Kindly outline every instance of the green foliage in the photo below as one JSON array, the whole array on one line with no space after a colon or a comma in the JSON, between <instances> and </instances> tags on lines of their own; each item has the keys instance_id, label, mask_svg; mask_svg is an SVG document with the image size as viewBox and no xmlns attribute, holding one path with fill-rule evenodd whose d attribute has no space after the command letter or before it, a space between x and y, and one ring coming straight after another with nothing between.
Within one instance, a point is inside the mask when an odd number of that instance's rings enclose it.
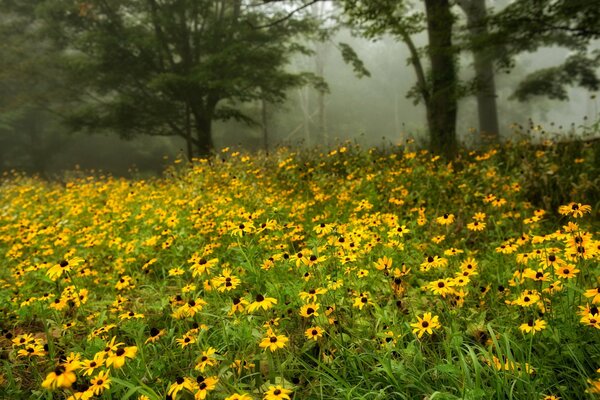
<instances>
[{"instance_id":1,"label":"green foliage","mask_svg":"<svg viewBox=\"0 0 600 400\"><path fill-rule=\"evenodd\" d=\"M592 60L583 54L576 54L571 56L561 65L539 70L527 76L523 81L519 83L514 93L513 97L521 101L526 101L532 96L546 96L551 99L564 100L568 100L567 90L566 86L579 86L587 89L591 91L597 91L600 87L600 81L596 75L596 71L600 64L600 52L596 51L596 55Z\"/></svg>"},{"instance_id":2,"label":"green foliage","mask_svg":"<svg viewBox=\"0 0 600 400\"><path fill-rule=\"evenodd\" d=\"M528 200L527 176L516 173L517 160L541 158L539 146L521 143L485 152L461 152L456 162L448 163L428 152L405 147L365 150L347 143L327 153L278 150L269 156L224 151L217 157L171 166L160 179L128 180L75 174L60 183L15 174L1 178L0 191L4 204L0 216L0 391L11 398L68 398L76 390L83 391L100 371L109 373L110 385L97 389L105 399L127 399L145 395L154 400L162 398L183 378L219 378L207 397L222 400L242 391L254 400L267 399L266 390L277 383L289 388L296 399L538 399L550 394L566 399L594 398L600 384L597 371L600 346L596 287L599 270L595 236L597 209L580 204L581 214L554 216L551 209L537 210ZM72 367L75 380L53 389L41 386L59 365ZM435 314L441 325L419 337L413 325L425 311ZM259 346L272 330L290 340L274 351ZM137 349L120 367L103 362L116 356L118 350ZM278 300L265 309L247 310L258 294ZM583 145L570 154L588 164L595 156ZM304 316L298 311L309 302L320 305L319 315ZM543 319L547 326L532 333L523 328L531 319ZM100 353L104 359L86 376L84 364ZM176 399L191 399L200 387L190 386L179 392ZM446 295L432 291L441 282L454 282ZM550 162L563 163L560 151L543 152ZM431 255L440 255L445 264L425 268ZM559 276L559 267L578 268L577 276ZM536 304L517 305L521 296L537 295ZM571 199L588 204L587 193L577 191ZM307 330L319 326L322 337L307 338ZM585 257L571 252L580 245L588 249ZM568 177L571 163L555 171ZM486 225L480 230L468 228L476 220ZM245 300L240 309L232 309L235 300ZM204 351L211 362L200 367ZM26 348L41 347L34 356ZM359 301L365 291L370 301Z\"/></svg>"},{"instance_id":3,"label":"green foliage","mask_svg":"<svg viewBox=\"0 0 600 400\"><path fill-rule=\"evenodd\" d=\"M66 1L30 2L26 13L36 11L41 32L63 47L62 60L70 75L70 84L80 92L78 98L82 104L70 113L69 122L74 131L83 129L116 131L125 136L140 134L181 136L200 153L212 148L211 121L234 119L251 123L251 118L240 111L239 103L263 100L273 103L284 101L288 88L310 84L325 88L322 80L311 73L291 73L284 68L293 54L310 54L310 50L299 42L300 37L314 30L317 25L309 18L290 18L283 23L269 24L281 18L283 12L273 5L270 9L238 0L229 2L217 1L149 1L123 0L74 2Z\"/></svg>"},{"instance_id":4,"label":"green foliage","mask_svg":"<svg viewBox=\"0 0 600 400\"><path fill-rule=\"evenodd\" d=\"M364 65L362 61L357 55L353 48L346 43L339 42L338 47L340 48L342 57L345 62L352 65L354 71L359 78L366 77L370 77L371 75Z\"/></svg>"},{"instance_id":5,"label":"green foliage","mask_svg":"<svg viewBox=\"0 0 600 400\"><path fill-rule=\"evenodd\" d=\"M597 70L600 65L600 57L597 52L588 52L591 43L600 37L600 8L593 2L582 0L548 0L534 1L520 0L513 2L504 9L491 17L491 35L486 39L487 43L494 43L498 50L498 61L501 66L509 70L514 66L516 55L523 52L533 52L542 47L558 46L569 49L575 53L567 58L563 64L532 73L518 87L514 96L522 101L533 95L546 95L554 99L567 100L565 87L578 85L591 90L597 90L600 81L597 76Z\"/></svg>"}]
</instances>

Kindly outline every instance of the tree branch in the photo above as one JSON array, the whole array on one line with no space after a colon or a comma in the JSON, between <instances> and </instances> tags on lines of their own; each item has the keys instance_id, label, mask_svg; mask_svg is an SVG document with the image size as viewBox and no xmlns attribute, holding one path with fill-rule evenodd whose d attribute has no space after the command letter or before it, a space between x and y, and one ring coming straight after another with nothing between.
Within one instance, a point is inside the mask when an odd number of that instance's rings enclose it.
<instances>
[{"instance_id":1,"label":"tree branch","mask_svg":"<svg viewBox=\"0 0 600 400\"><path fill-rule=\"evenodd\" d=\"M295 14L300 11L310 6L319 2L323 1L325 0L311 0L311 1L300 6L290 12L285 16L267 24L256 26L248 22L250 26L254 29L260 29L272 27L289 19ZM271 0L269 1L264 1L264 4L272 3L280 0Z\"/></svg>"}]
</instances>

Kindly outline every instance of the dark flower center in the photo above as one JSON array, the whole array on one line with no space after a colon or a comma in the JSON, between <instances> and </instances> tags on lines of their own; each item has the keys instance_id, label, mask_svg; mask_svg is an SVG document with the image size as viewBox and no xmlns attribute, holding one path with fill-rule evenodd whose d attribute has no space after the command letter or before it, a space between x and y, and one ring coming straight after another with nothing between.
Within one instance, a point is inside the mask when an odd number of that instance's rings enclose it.
<instances>
[{"instance_id":1,"label":"dark flower center","mask_svg":"<svg viewBox=\"0 0 600 400\"><path fill-rule=\"evenodd\" d=\"M118 349L115 354L119 357L123 355L125 352L125 350L123 349Z\"/></svg>"}]
</instances>

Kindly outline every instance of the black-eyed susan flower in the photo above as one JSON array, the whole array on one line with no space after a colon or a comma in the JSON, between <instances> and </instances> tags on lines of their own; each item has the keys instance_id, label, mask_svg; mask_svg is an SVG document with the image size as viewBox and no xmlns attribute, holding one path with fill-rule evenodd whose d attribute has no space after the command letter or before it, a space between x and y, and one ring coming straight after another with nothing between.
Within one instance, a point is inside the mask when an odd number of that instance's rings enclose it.
<instances>
[{"instance_id":1,"label":"black-eyed susan flower","mask_svg":"<svg viewBox=\"0 0 600 400\"><path fill-rule=\"evenodd\" d=\"M272 353L281 348L284 348L289 340L289 338L284 335L277 335L273 330L269 329L267 333L258 346L262 347L260 348L269 349Z\"/></svg>"},{"instance_id":2,"label":"black-eyed susan flower","mask_svg":"<svg viewBox=\"0 0 600 400\"><path fill-rule=\"evenodd\" d=\"M537 332L541 331L545 329L547 325L546 321L545 321L541 319L530 319L527 323L521 324L519 328L522 332L535 334Z\"/></svg>"},{"instance_id":3,"label":"black-eyed susan flower","mask_svg":"<svg viewBox=\"0 0 600 400\"><path fill-rule=\"evenodd\" d=\"M592 289L589 289L584 292L584 296L587 298L591 298L593 300L591 300L593 304L600 304L600 286L597 287Z\"/></svg>"},{"instance_id":4,"label":"black-eyed susan flower","mask_svg":"<svg viewBox=\"0 0 600 400\"><path fill-rule=\"evenodd\" d=\"M216 287L219 292L229 291L233 290L238 287L241 282L239 278L232 274L230 269L224 268L222 271L221 275L212 280L213 286Z\"/></svg>"},{"instance_id":5,"label":"black-eyed susan flower","mask_svg":"<svg viewBox=\"0 0 600 400\"><path fill-rule=\"evenodd\" d=\"M159 329L155 327L151 327L149 337L146 339L145 344L152 343L156 342L158 340L166 334L166 330L164 329Z\"/></svg>"},{"instance_id":6,"label":"black-eyed susan flower","mask_svg":"<svg viewBox=\"0 0 600 400\"><path fill-rule=\"evenodd\" d=\"M264 297L262 294L258 294L255 298L255 301L250 304L247 308L247 312L251 313L259 309L267 310L271 308L273 305L277 304L277 299L268 297Z\"/></svg>"},{"instance_id":7,"label":"black-eyed susan flower","mask_svg":"<svg viewBox=\"0 0 600 400\"><path fill-rule=\"evenodd\" d=\"M205 274L210 273L210 269L219 263L217 258L215 258L208 260L205 258L201 258L197 258L191 257L188 261L193 263L189 268L192 272L192 276L194 277Z\"/></svg>"},{"instance_id":8,"label":"black-eyed susan flower","mask_svg":"<svg viewBox=\"0 0 600 400\"><path fill-rule=\"evenodd\" d=\"M448 225L452 224L455 220L455 215L453 214L446 213L441 216L437 218L436 217L436 222L441 225Z\"/></svg>"},{"instance_id":9,"label":"black-eyed susan flower","mask_svg":"<svg viewBox=\"0 0 600 400\"><path fill-rule=\"evenodd\" d=\"M178 377L169 387L167 394L174 400L177 398L177 395L180 391L185 390L192 391L194 387L194 383L191 378L187 377Z\"/></svg>"},{"instance_id":10,"label":"black-eyed susan flower","mask_svg":"<svg viewBox=\"0 0 600 400\"><path fill-rule=\"evenodd\" d=\"M117 369L123 366L127 358L132 359L134 358L138 350L137 346L130 346L126 347L117 349L114 353L108 355L106 362L106 367L112 367Z\"/></svg>"},{"instance_id":11,"label":"black-eyed susan flower","mask_svg":"<svg viewBox=\"0 0 600 400\"><path fill-rule=\"evenodd\" d=\"M446 278L447 279L441 279L431 282L425 286L426 288L431 291L435 294L444 297L448 294L452 292L452 287L455 285L454 280Z\"/></svg>"},{"instance_id":12,"label":"black-eyed susan flower","mask_svg":"<svg viewBox=\"0 0 600 400\"><path fill-rule=\"evenodd\" d=\"M302 300L306 302L314 302L317 300L317 296L320 295L327 293L327 289L325 288L317 288L315 289L309 289L308 291L304 292L300 292L299 295Z\"/></svg>"},{"instance_id":13,"label":"black-eyed susan flower","mask_svg":"<svg viewBox=\"0 0 600 400\"><path fill-rule=\"evenodd\" d=\"M525 291L515 300L511 303L524 307L529 307L535 304L540 300L540 296L536 293L531 291Z\"/></svg>"},{"instance_id":14,"label":"black-eyed susan flower","mask_svg":"<svg viewBox=\"0 0 600 400\"><path fill-rule=\"evenodd\" d=\"M238 312L242 313L245 309L245 308L249 303L246 299L238 297L236 297L232 299L232 304L230 309L228 313L230 316Z\"/></svg>"},{"instance_id":15,"label":"black-eyed susan flower","mask_svg":"<svg viewBox=\"0 0 600 400\"><path fill-rule=\"evenodd\" d=\"M318 326L314 326L316 327L311 327L305 330L305 335L308 340L312 340L317 341L319 338L323 336L323 329Z\"/></svg>"},{"instance_id":16,"label":"black-eyed susan flower","mask_svg":"<svg viewBox=\"0 0 600 400\"><path fill-rule=\"evenodd\" d=\"M56 367L53 371L48 374L42 383L42 387L49 389L67 388L71 387L76 380L76 376L73 370L75 369L70 366L62 364Z\"/></svg>"},{"instance_id":17,"label":"black-eyed susan flower","mask_svg":"<svg viewBox=\"0 0 600 400\"><path fill-rule=\"evenodd\" d=\"M74 257L68 260L65 259L49 268L46 273L51 280L56 281L60 277L61 277L63 273L68 273L74 268L82 264L85 260L80 257Z\"/></svg>"},{"instance_id":18,"label":"black-eyed susan flower","mask_svg":"<svg viewBox=\"0 0 600 400\"><path fill-rule=\"evenodd\" d=\"M420 339L424 333L428 333L429 335L433 334L433 330L442 327L438 320L439 317L437 315L433 316L431 312L425 312L422 317L417 316L417 322L410 324L413 328L413 333L416 333Z\"/></svg>"},{"instance_id":19,"label":"black-eyed susan flower","mask_svg":"<svg viewBox=\"0 0 600 400\"><path fill-rule=\"evenodd\" d=\"M185 348L187 346L191 344L196 343L196 337L188 334L186 334L181 338L177 338L176 341L181 347L181 348Z\"/></svg>"},{"instance_id":20,"label":"black-eyed susan flower","mask_svg":"<svg viewBox=\"0 0 600 400\"><path fill-rule=\"evenodd\" d=\"M286 389L279 385L275 385L277 386L269 386L268 390L264 393L263 400L290 400L289 394L293 393L292 392L291 390Z\"/></svg>"},{"instance_id":21,"label":"black-eyed susan flower","mask_svg":"<svg viewBox=\"0 0 600 400\"><path fill-rule=\"evenodd\" d=\"M390 269L391 269L393 263L393 259L386 257L388 256L382 256L384 257L378 259L374 264L376 269L382 271L380 270L386 271Z\"/></svg>"},{"instance_id":22,"label":"black-eyed susan flower","mask_svg":"<svg viewBox=\"0 0 600 400\"><path fill-rule=\"evenodd\" d=\"M92 392L94 395L98 396L105 390L110 388L111 379L110 379L108 371L101 371L98 375L91 379L90 384L88 391Z\"/></svg>"},{"instance_id":23,"label":"black-eyed susan flower","mask_svg":"<svg viewBox=\"0 0 600 400\"><path fill-rule=\"evenodd\" d=\"M359 308L361 310L367 305L373 305L373 303L369 297L369 293L367 292L360 292L359 295L354 298L353 307Z\"/></svg>"},{"instance_id":24,"label":"black-eyed susan flower","mask_svg":"<svg viewBox=\"0 0 600 400\"><path fill-rule=\"evenodd\" d=\"M319 315L318 311L320 307L320 305L316 303L309 303L311 304L306 304L302 306L298 314L304 318L306 318L315 317Z\"/></svg>"},{"instance_id":25,"label":"black-eyed susan flower","mask_svg":"<svg viewBox=\"0 0 600 400\"><path fill-rule=\"evenodd\" d=\"M210 346L207 350L203 351L201 355L198 359L196 364L195 369L199 371L203 373L206 368L216 365L217 361L215 357L216 349Z\"/></svg>"},{"instance_id":26,"label":"black-eyed susan flower","mask_svg":"<svg viewBox=\"0 0 600 400\"><path fill-rule=\"evenodd\" d=\"M252 400L252 398L250 395L243 393L235 393L225 398L225 400Z\"/></svg>"},{"instance_id":27,"label":"black-eyed susan flower","mask_svg":"<svg viewBox=\"0 0 600 400\"><path fill-rule=\"evenodd\" d=\"M555 268L555 272L558 277L565 279L571 279L577 276L577 275L580 271L580 270L576 268L576 266L569 264L565 264L567 265L560 266L556 266Z\"/></svg>"},{"instance_id":28,"label":"black-eyed susan flower","mask_svg":"<svg viewBox=\"0 0 600 400\"><path fill-rule=\"evenodd\" d=\"M210 391L214 390L219 380L215 377L206 377L199 375L194 383L193 389L194 393L194 400L204 400Z\"/></svg>"},{"instance_id":29,"label":"black-eyed susan flower","mask_svg":"<svg viewBox=\"0 0 600 400\"><path fill-rule=\"evenodd\" d=\"M91 376L95 370L103 366L105 362L105 353L101 351L94 355L93 359L89 360L82 360L80 368L83 372L83 376Z\"/></svg>"},{"instance_id":30,"label":"black-eyed susan flower","mask_svg":"<svg viewBox=\"0 0 600 400\"><path fill-rule=\"evenodd\" d=\"M37 357L43 357L47 354L44 349L44 345L40 343L31 343L18 350L17 355L18 357L23 358L28 357L26 358Z\"/></svg>"},{"instance_id":31,"label":"black-eyed susan flower","mask_svg":"<svg viewBox=\"0 0 600 400\"><path fill-rule=\"evenodd\" d=\"M480 221L474 221L467 224L467 229L471 231L483 231L486 227L486 222Z\"/></svg>"},{"instance_id":32,"label":"black-eyed susan flower","mask_svg":"<svg viewBox=\"0 0 600 400\"><path fill-rule=\"evenodd\" d=\"M560 206L558 211L561 215L570 216L574 218L578 218L582 217L584 213L591 213L591 205L584 205L580 203L571 202L570 204Z\"/></svg>"}]
</instances>

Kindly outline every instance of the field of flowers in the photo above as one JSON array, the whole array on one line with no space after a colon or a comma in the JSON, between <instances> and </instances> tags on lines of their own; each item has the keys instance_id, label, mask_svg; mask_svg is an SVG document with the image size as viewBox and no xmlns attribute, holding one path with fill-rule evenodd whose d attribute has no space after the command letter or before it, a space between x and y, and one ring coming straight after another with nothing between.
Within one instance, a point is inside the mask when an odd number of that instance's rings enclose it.
<instances>
[{"instance_id":1,"label":"field of flowers","mask_svg":"<svg viewBox=\"0 0 600 400\"><path fill-rule=\"evenodd\" d=\"M78 173L56 182L7 173L0 182L0 399L268 399L594 399L600 392L600 289L598 204L588 198L584 186L564 188L569 200L549 209L538 206L557 197L540 195L536 206L530 197L537 183L547 181L546 171L523 170L523 165L556 166L551 147L538 149L463 153L453 164L427 153L405 149L363 150L349 145L327 153L297 153L283 149L267 157L223 151L210 160L174 164L161 178L131 180ZM598 160L584 148L566 165L558 164L555 175L566 169L590 170Z\"/></svg>"}]
</instances>

